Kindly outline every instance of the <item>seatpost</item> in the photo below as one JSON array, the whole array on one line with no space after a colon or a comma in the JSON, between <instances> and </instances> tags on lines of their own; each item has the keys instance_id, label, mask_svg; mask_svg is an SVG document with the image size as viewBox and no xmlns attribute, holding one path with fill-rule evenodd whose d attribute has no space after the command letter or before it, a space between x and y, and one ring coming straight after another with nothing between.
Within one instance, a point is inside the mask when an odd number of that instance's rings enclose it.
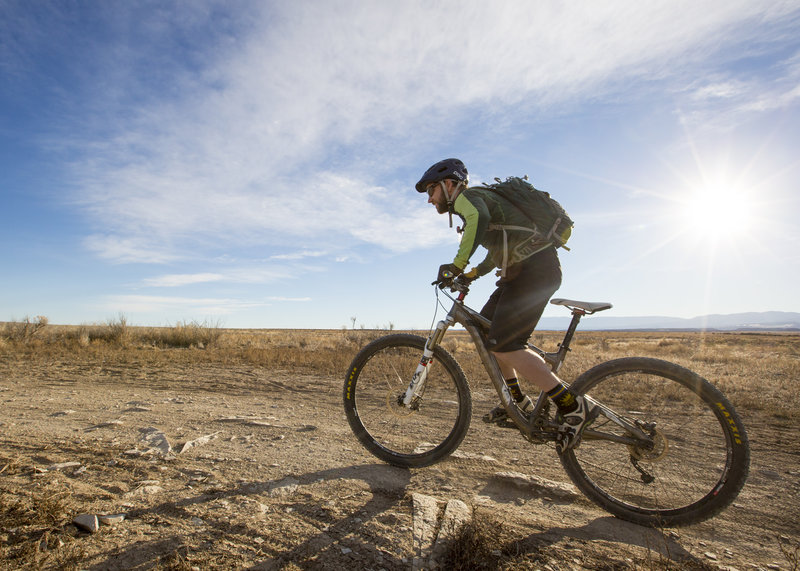
<instances>
[{"instance_id":1,"label":"seatpost","mask_svg":"<svg viewBox=\"0 0 800 571\"><path fill-rule=\"evenodd\" d=\"M581 319L587 313L583 310L578 308L572 308L572 319L566 332L563 340L559 345L559 349L558 353L559 357L559 362L562 362L566 356L566 353L570 350L569 347L575 332Z\"/></svg>"}]
</instances>

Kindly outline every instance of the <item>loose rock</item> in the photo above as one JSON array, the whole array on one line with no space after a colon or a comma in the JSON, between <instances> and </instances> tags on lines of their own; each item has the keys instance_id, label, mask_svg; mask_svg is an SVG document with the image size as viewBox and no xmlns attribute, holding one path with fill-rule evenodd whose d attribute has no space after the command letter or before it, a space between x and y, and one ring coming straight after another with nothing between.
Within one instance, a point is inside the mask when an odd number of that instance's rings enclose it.
<instances>
[{"instance_id":1,"label":"loose rock","mask_svg":"<svg viewBox=\"0 0 800 571\"><path fill-rule=\"evenodd\" d=\"M270 485L269 492L269 496L273 497L289 495L293 493L297 490L299 483L295 478L287 477L280 481Z\"/></svg>"},{"instance_id":2,"label":"loose rock","mask_svg":"<svg viewBox=\"0 0 800 571\"><path fill-rule=\"evenodd\" d=\"M125 514L111 514L109 515L98 515L97 518L99 522L105 525L115 525L122 522L126 518Z\"/></svg>"},{"instance_id":3,"label":"loose rock","mask_svg":"<svg viewBox=\"0 0 800 571\"><path fill-rule=\"evenodd\" d=\"M573 500L579 497L577 489L572 485L553 481L533 475L529 475L515 472L498 472L493 475L497 479L509 483L521 488L528 488L540 493L544 492L561 498L562 499Z\"/></svg>"},{"instance_id":4,"label":"loose rock","mask_svg":"<svg viewBox=\"0 0 800 571\"><path fill-rule=\"evenodd\" d=\"M183 453L193 448L206 444L216 437L222 431L218 431L211 434L203 436L193 440L185 442L177 453Z\"/></svg>"},{"instance_id":5,"label":"loose rock","mask_svg":"<svg viewBox=\"0 0 800 571\"><path fill-rule=\"evenodd\" d=\"M158 429L153 427L139 429L142 434L141 440L147 443L150 447L149 451L165 457L172 452L172 448L164 433Z\"/></svg>"},{"instance_id":6,"label":"loose rock","mask_svg":"<svg viewBox=\"0 0 800 571\"><path fill-rule=\"evenodd\" d=\"M52 471L63 470L69 468L76 468L81 466L81 462L65 462L63 463L59 463L53 464L47 467L47 471Z\"/></svg>"},{"instance_id":7,"label":"loose rock","mask_svg":"<svg viewBox=\"0 0 800 571\"><path fill-rule=\"evenodd\" d=\"M73 523L80 529L92 533L96 532L99 528L99 523L98 519L96 515L86 514L80 514L73 519Z\"/></svg>"},{"instance_id":8,"label":"loose rock","mask_svg":"<svg viewBox=\"0 0 800 571\"><path fill-rule=\"evenodd\" d=\"M472 453L468 452L464 452L457 450L450 455L454 458L468 459L477 460L488 462L496 463L498 461L493 457L488 455Z\"/></svg>"},{"instance_id":9,"label":"loose rock","mask_svg":"<svg viewBox=\"0 0 800 571\"><path fill-rule=\"evenodd\" d=\"M124 423L120 420L112 420L114 421L103 422L87 428L83 431L88 432L96 430L103 428L106 428L114 426L122 425Z\"/></svg>"},{"instance_id":10,"label":"loose rock","mask_svg":"<svg viewBox=\"0 0 800 571\"><path fill-rule=\"evenodd\" d=\"M436 526L438 522L439 507L435 498L423 494L415 493L412 495L413 513L413 554L412 569L422 569L426 567L432 551L436 533Z\"/></svg>"},{"instance_id":11,"label":"loose rock","mask_svg":"<svg viewBox=\"0 0 800 571\"><path fill-rule=\"evenodd\" d=\"M438 565L438 561L446 552L450 544L456 537L461 528L469 522L472 514L470 508L462 501L455 499L451 499L447 503L432 551L430 560L432 569Z\"/></svg>"}]
</instances>

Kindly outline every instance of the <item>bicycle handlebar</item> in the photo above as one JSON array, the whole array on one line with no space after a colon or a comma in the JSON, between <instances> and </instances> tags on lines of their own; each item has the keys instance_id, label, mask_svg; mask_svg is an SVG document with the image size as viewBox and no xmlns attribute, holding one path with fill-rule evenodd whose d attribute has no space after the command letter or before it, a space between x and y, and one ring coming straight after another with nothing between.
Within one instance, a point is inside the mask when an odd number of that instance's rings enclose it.
<instances>
[{"instance_id":1,"label":"bicycle handlebar","mask_svg":"<svg viewBox=\"0 0 800 571\"><path fill-rule=\"evenodd\" d=\"M469 291L469 286L473 280L464 277L460 275L449 281L449 283L443 282L433 282L433 284L445 293L445 295L454 301L463 301ZM448 289L453 293L458 292L458 296L454 298L447 293L444 289Z\"/></svg>"}]
</instances>

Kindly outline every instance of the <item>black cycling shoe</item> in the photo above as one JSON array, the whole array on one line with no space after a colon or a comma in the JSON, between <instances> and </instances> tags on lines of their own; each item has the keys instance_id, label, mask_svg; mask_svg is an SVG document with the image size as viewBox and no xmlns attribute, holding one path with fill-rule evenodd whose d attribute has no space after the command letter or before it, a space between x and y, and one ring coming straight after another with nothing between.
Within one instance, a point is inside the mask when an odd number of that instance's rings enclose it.
<instances>
[{"instance_id":1,"label":"black cycling shoe","mask_svg":"<svg viewBox=\"0 0 800 571\"><path fill-rule=\"evenodd\" d=\"M501 404L496 407L487 413L482 418L483 422L490 424L494 424L503 425L510 422L513 425L509 419L505 409ZM534 407L534 404L529 396L525 396L523 400L517 403L517 406L521 409L523 413L528 413L532 411Z\"/></svg>"}]
</instances>

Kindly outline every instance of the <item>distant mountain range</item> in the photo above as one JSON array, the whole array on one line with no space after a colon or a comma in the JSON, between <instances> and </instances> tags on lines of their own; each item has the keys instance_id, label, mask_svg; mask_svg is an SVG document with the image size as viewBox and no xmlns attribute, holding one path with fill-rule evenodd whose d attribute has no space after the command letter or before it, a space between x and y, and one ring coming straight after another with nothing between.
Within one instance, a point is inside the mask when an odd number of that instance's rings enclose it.
<instances>
[{"instance_id":1,"label":"distant mountain range","mask_svg":"<svg viewBox=\"0 0 800 571\"><path fill-rule=\"evenodd\" d=\"M579 329L584 330L707 330L730 331L800 331L800 313L790 312L768 311L731 314L716 314L687 318L679 318L660 316L628 317L607 316L603 313L584 317L581 322ZM537 329L542 330L564 330L569 325L570 316L561 317L550 317L542 318Z\"/></svg>"}]
</instances>

